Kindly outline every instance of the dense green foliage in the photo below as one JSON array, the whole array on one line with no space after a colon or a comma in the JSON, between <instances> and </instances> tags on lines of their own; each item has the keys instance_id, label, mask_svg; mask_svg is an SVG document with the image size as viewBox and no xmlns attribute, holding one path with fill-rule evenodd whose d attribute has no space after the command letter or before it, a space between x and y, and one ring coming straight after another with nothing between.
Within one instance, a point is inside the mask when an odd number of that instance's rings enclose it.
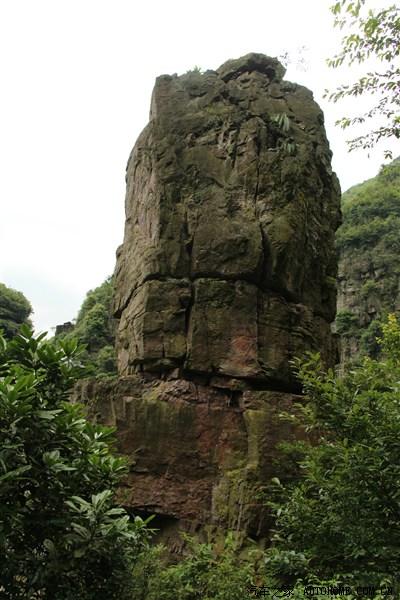
<instances>
[{"instance_id":1,"label":"dense green foliage","mask_svg":"<svg viewBox=\"0 0 400 600\"><path fill-rule=\"evenodd\" d=\"M346 97L357 97L364 94L370 94L374 101L373 106L365 113L352 118L344 117L337 122L343 129L356 124L364 123L367 118L380 117L379 125L368 133L357 137L348 142L350 150L358 148L372 148L379 140L391 137L400 138L400 69L399 65L400 45L400 9L396 4L384 9L377 8L369 9L365 6L365 0L340 0L330 8L335 16L335 25L350 30L343 38L341 52L328 62L329 66L336 68L344 64L352 65L353 63L368 64L370 57L380 60L383 68L378 71L370 69L352 85L342 85L334 93L326 92L329 99L335 102ZM386 151L386 157L391 158L391 151Z\"/></svg>"},{"instance_id":2,"label":"dense green foliage","mask_svg":"<svg viewBox=\"0 0 400 600\"><path fill-rule=\"evenodd\" d=\"M286 415L309 435L314 433L314 443L302 442L291 446L292 456L297 454L297 478L284 484L274 479L275 500L270 502L276 517L276 528L273 548L267 552L269 563L276 576L288 580L323 578L358 585L379 586L383 580L400 586L400 328L393 314L383 327L384 337L381 342L384 360L378 361L367 359L341 379L335 379L333 371L323 372L318 355L311 355L306 363L298 363L298 371L305 395L305 402L297 406L297 414Z\"/></svg>"},{"instance_id":3,"label":"dense green foliage","mask_svg":"<svg viewBox=\"0 0 400 600\"><path fill-rule=\"evenodd\" d=\"M250 585L257 583L261 585L265 580L265 569L262 552L254 547L246 552L240 552L240 543L235 539L235 535L231 532L227 536L222 547L208 543L201 543L187 535L183 534L188 546L189 553L178 564L166 565L163 561L159 552L163 549L159 547L141 555L141 561L136 564L135 575L136 587L134 596L135 600L200 600L206 599L221 600L241 600L248 595L247 590Z\"/></svg>"},{"instance_id":4,"label":"dense green foliage","mask_svg":"<svg viewBox=\"0 0 400 600\"><path fill-rule=\"evenodd\" d=\"M138 517L131 521L125 511L112 505L113 491L125 472L124 460L113 455L114 429L101 426L94 427L85 418L82 405L68 403L68 394L76 379L86 373L80 362L80 350L76 340L53 343L43 340L44 334L35 338L27 326L21 326L21 333L10 341L0 336L0 579L3 597L12 599L41 597L53 600L113 598L130 598L130 575L136 556L146 542L145 523Z\"/></svg>"},{"instance_id":5,"label":"dense green foliage","mask_svg":"<svg viewBox=\"0 0 400 600\"><path fill-rule=\"evenodd\" d=\"M345 338L355 340L361 356L366 355L376 358L379 350L375 338L381 331L381 323L387 314L395 310L399 292L400 268L400 160L396 159L388 167L383 167L378 176L352 188L343 194L343 225L338 229L336 241L339 257L339 271L343 274L346 286L354 290L356 297L353 307L348 307L338 313L336 322L339 333Z\"/></svg>"},{"instance_id":6,"label":"dense green foliage","mask_svg":"<svg viewBox=\"0 0 400 600\"><path fill-rule=\"evenodd\" d=\"M32 325L29 318L32 313L32 307L30 303L22 293L6 286L0 282L0 327L3 331L5 336L9 339L13 337L18 331L22 323L24 323L29 326Z\"/></svg>"},{"instance_id":7,"label":"dense green foliage","mask_svg":"<svg viewBox=\"0 0 400 600\"><path fill-rule=\"evenodd\" d=\"M70 340L74 338L78 339L80 344L85 344L86 350L83 359L84 363L93 367L93 373L97 376L111 376L117 373L116 356L114 345L115 329L112 311L113 277L111 276L95 289L88 292L79 311L73 333L64 333L58 336L62 339Z\"/></svg>"},{"instance_id":8,"label":"dense green foliage","mask_svg":"<svg viewBox=\"0 0 400 600\"><path fill-rule=\"evenodd\" d=\"M400 241L398 236L400 219L400 159L396 159L390 165L383 167L376 177L354 187L343 194L342 202L343 224L338 231L337 240L337 246L340 251L349 247L365 250L378 243L393 251L393 254L398 254L400 250Z\"/></svg>"}]
</instances>

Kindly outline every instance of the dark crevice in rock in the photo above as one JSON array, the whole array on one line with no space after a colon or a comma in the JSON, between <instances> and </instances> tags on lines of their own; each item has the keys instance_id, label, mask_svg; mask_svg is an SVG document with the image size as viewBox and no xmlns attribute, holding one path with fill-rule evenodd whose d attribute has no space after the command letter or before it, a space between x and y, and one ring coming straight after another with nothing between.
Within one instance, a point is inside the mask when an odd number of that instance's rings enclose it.
<instances>
[{"instance_id":1,"label":"dark crevice in rock","mask_svg":"<svg viewBox=\"0 0 400 600\"><path fill-rule=\"evenodd\" d=\"M273 377L267 378L260 376L260 378L256 378L248 379L252 390L263 391L272 391L282 393L296 394L300 394L302 389L300 383L294 380L289 382L290 381L283 381Z\"/></svg>"},{"instance_id":2,"label":"dark crevice in rock","mask_svg":"<svg viewBox=\"0 0 400 600\"><path fill-rule=\"evenodd\" d=\"M261 371L259 377L233 377L221 374L216 366L212 366L211 371L206 377L202 371L191 370L183 368L179 376L198 385L205 386L209 386L219 394L234 400L231 405L233 407L237 406L241 396L245 390L268 391L272 391L281 393L300 394L302 389L300 384L293 375L290 381L281 380L270 375L266 377ZM168 379L173 371L172 369L163 371L163 378ZM230 401L226 404L230 406Z\"/></svg>"},{"instance_id":3,"label":"dark crevice in rock","mask_svg":"<svg viewBox=\"0 0 400 600\"><path fill-rule=\"evenodd\" d=\"M253 200L254 204L254 213L257 220L258 217L256 208L259 188L260 172L260 163L261 147L261 143L259 131L259 128L257 128L255 139L254 138L256 149L256 178L255 183Z\"/></svg>"},{"instance_id":4,"label":"dark crevice in rock","mask_svg":"<svg viewBox=\"0 0 400 600\"><path fill-rule=\"evenodd\" d=\"M192 285L190 286L191 292L191 293L189 301L186 307L185 318L185 325L184 323L186 338L188 335L189 329L191 316L191 312L194 305L194 290Z\"/></svg>"},{"instance_id":5,"label":"dark crevice in rock","mask_svg":"<svg viewBox=\"0 0 400 600\"><path fill-rule=\"evenodd\" d=\"M264 230L262 224L260 224L260 231L262 240L263 248L263 262L261 278L261 284L269 279L269 275L271 271L271 250L267 235Z\"/></svg>"},{"instance_id":6,"label":"dark crevice in rock","mask_svg":"<svg viewBox=\"0 0 400 600\"><path fill-rule=\"evenodd\" d=\"M271 292L270 293L281 298L283 302L290 304L302 304L301 298L293 294L293 293L286 289L277 282L269 282L267 287L262 289L266 292Z\"/></svg>"},{"instance_id":7,"label":"dark crevice in rock","mask_svg":"<svg viewBox=\"0 0 400 600\"><path fill-rule=\"evenodd\" d=\"M158 273L151 273L146 276L145 276L141 285L136 288L135 292L137 292L145 283L153 281L158 281L162 282L169 281L183 281L186 279L184 278L179 278L170 276L170 275Z\"/></svg>"},{"instance_id":8,"label":"dark crevice in rock","mask_svg":"<svg viewBox=\"0 0 400 600\"><path fill-rule=\"evenodd\" d=\"M256 285L257 283L257 277L251 275L247 276L240 274L241 275L231 274L222 274L212 270L207 271L197 271L195 275L189 278L191 282L196 282L196 281L204 279L212 281L229 282L241 282L249 284Z\"/></svg>"},{"instance_id":9,"label":"dark crevice in rock","mask_svg":"<svg viewBox=\"0 0 400 600\"><path fill-rule=\"evenodd\" d=\"M120 319L124 311L128 308L129 304L134 296L137 288L135 286L130 292L127 296L126 299L122 305L117 308L114 308L113 312L113 316L116 320Z\"/></svg>"}]
</instances>

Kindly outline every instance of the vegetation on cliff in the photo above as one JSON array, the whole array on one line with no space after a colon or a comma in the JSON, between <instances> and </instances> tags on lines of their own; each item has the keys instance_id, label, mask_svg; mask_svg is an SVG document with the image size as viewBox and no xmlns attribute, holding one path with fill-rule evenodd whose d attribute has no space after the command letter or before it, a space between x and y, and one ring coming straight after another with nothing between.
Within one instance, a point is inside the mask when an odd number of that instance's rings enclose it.
<instances>
[{"instance_id":1,"label":"vegetation on cliff","mask_svg":"<svg viewBox=\"0 0 400 600\"><path fill-rule=\"evenodd\" d=\"M29 318L33 311L30 303L24 295L24 294L9 287L2 283L0 283L0 329L2 329L5 337L8 339L12 338L18 331L21 325L24 323L29 326L32 326L31 322Z\"/></svg>"},{"instance_id":2,"label":"vegetation on cliff","mask_svg":"<svg viewBox=\"0 0 400 600\"><path fill-rule=\"evenodd\" d=\"M357 585L379 585L384 580L400 584L400 530L399 526L400 504L399 480L400 476L400 387L400 326L392 314L383 326L384 336L380 341L384 358L380 361L367 359L341 379L335 379L332 371L323 372L318 354L311 357L309 361L298 365L298 371L305 395L305 402L297 406L298 415L285 415L309 434L313 432L318 435L318 442L295 444L289 448L292 456L297 452L297 477L294 482L282 484L276 479L277 500L270 503L276 516L274 548L268 552L276 574L294 580L316 578L334 579Z\"/></svg>"},{"instance_id":3,"label":"vegetation on cliff","mask_svg":"<svg viewBox=\"0 0 400 600\"><path fill-rule=\"evenodd\" d=\"M112 598L131 598L130 572L138 553L146 543L145 522L137 516L133 521L123 509L113 506L114 489L125 472L125 461L114 454L114 429L102 426L93 426L86 420L82 405L68 402L70 390L77 378L85 374L86 369L81 366L81 350L76 341L59 341L55 344L43 340L45 333L35 338L27 326L22 325L20 334L10 341L0 336L0 593L4 598L47 598L53 600Z\"/></svg>"},{"instance_id":4,"label":"vegetation on cliff","mask_svg":"<svg viewBox=\"0 0 400 600\"><path fill-rule=\"evenodd\" d=\"M162 559L163 546L158 546L142 554L136 564L134 571L134 579L136 584L134 600L174 600L178 598L184 600L201 600L205 599L222 600L241 600L249 595L248 590L256 582L261 584L265 579L265 567L263 563L263 553L255 544L245 553L241 544L240 536L233 532L228 532L224 540L220 544L202 543L186 534L182 534L187 544L187 552L184 558L177 564L168 565Z\"/></svg>"},{"instance_id":5,"label":"vegetation on cliff","mask_svg":"<svg viewBox=\"0 0 400 600\"><path fill-rule=\"evenodd\" d=\"M67 333L63 332L55 336L61 339L68 340L76 339L85 346L82 359L85 364L92 367L94 375L109 377L117 373L115 346L115 327L112 315L113 287L113 276L109 276L99 287L89 290L83 302L78 314L75 325L72 331Z\"/></svg>"},{"instance_id":6,"label":"vegetation on cliff","mask_svg":"<svg viewBox=\"0 0 400 600\"><path fill-rule=\"evenodd\" d=\"M388 166L383 167L376 177L354 187L343 194L343 224L337 232L336 242L339 255L339 276L337 329L343 340L344 358L354 357L355 353L376 357L380 349L375 340L381 329L381 323L388 313L400 309L400 159L396 159Z\"/></svg>"}]
</instances>

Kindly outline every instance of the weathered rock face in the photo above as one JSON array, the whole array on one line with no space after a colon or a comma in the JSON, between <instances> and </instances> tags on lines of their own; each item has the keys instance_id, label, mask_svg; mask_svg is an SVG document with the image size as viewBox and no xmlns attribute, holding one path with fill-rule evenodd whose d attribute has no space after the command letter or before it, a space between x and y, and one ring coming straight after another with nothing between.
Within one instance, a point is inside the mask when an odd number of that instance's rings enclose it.
<instances>
[{"instance_id":1,"label":"weathered rock face","mask_svg":"<svg viewBox=\"0 0 400 600\"><path fill-rule=\"evenodd\" d=\"M117 343L120 374L127 375L142 371L164 372L178 368L183 375L202 374L219 381L231 378L254 382L267 388L270 380L283 389L293 384L289 364L291 358L308 350L320 350L326 361L332 364L336 356L329 326L335 315L335 290L336 260L332 238L340 219L338 182L329 165L331 156L323 125L323 114L306 88L282 80L284 69L276 59L252 53L241 59L228 61L216 71L159 77L153 93L150 122L138 139L130 157L127 170L126 220L124 243L119 250L116 270L115 309L119 324Z\"/></svg>"},{"instance_id":2,"label":"weathered rock face","mask_svg":"<svg viewBox=\"0 0 400 600\"><path fill-rule=\"evenodd\" d=\"M186 380L174 380L145 382L135 375L112 382L83 380L76 389L74 398L90 404L92 417L98 422L111 426L117 426L119 446L128 459L129 473L120 492L120 501L135 511L167 517L186 528L189 522L231 530L241 531L256 537L266 537L271 521L261 495L274 473L273 461L278 457L277 443L293 434L293 427L278 417L281 412L291 410L293 400L301 401L292 394L270 391L254 391L234 392L215 388Z\"/></svg>"},{"instance_id":3,"label":"weathered rock face","mask_svg":"<svg viewBox=\"0 0 400 600\"><path fill-rule=\"evenodd\" d=\"M338 182L330 167L330 153L323 125L323 115L307 89L281 80L285 71L277 60L254 54L225 64L215 72L158 77L153 96L150 122L136 143L127 168L126 224L124 242L118 253L115 283L115 313L119 321L117 344L120 378L112 383L82 383L75 397L91 401L93 414L103 422L117 426L120 447L130 460L130 472L121 497L127 506L181 522L190 521L264 537L268 531L266 509L259 495L274 472L272 465L277 443L289 435L290 426L279 418L279 412L290 409L297 389L290 368L290 359L309 350L320 350L327 363L335 363L336 350L329 326L335 314L336 259L332 238L340 219Z\"/></svg>"}]
</instances>

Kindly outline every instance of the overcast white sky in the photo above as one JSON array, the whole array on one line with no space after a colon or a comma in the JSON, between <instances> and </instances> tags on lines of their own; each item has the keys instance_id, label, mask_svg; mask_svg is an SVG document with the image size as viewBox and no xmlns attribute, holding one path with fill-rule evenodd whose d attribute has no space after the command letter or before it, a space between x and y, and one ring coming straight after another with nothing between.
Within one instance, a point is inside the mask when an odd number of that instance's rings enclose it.
<instances>
[{"instance_id":1,"label":"overcast white sky","mask_svg":"<svg viewBox=\"0 0 400 600\"><path fill-rule=\"evenodd\" d=\"M155 0L148 2L129 0L0 0L0 281L26 294L34 309L33 320L37 331L50 330L58 324L74 319L87 291L99 285L114 269L116 248L122 243L124 222L125 168L128 157L138 135L147 122L151 94L155 78L164 73L183 73L197 65L204 69L215 69L228 59L257 51L274 57L288 51L296 58L299 48L306 46L307 71L289 66L286 78L309 87L325 113L328 136L334 154L333 164L344 190L375 175L383 161L383 147L368 154L362 151L348 154L345 133L334 126L335 120L347 112L343 105L333 105L322 98L324 89L346 80L346 71L327 69L326 59L340 49L341 32L333 28L333 18L329 10L333 0L207 0L195 3L188 0ZM355 115L361 107L358 100L350 107ZM400 153L393 144L394 157Z\"/></svg>"}]
</instances>

